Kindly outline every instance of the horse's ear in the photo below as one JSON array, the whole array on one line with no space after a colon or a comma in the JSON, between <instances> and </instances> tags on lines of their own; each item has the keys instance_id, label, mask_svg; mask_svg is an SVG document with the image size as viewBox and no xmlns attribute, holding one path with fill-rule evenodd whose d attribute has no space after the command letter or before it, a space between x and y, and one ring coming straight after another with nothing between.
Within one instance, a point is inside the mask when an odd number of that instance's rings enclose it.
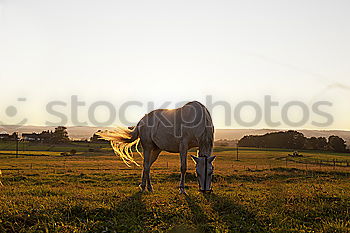
<instances>
[{"instance_id":1,"label":"horse's ear","mask_svg":"<svg viewBox=\"0 0 350 233\"><path fill-rule=\"evenodd\" d=\"M215 156L211 156L208 158L208 162L210 163L214 162L212 161L217 157Z\"/></svg>"},{"instance_id":2,"label":"horse's ear","mask_svg":"<svg viewBox=\"0 0 350 233\"><path fill-rule=\"evenodd\" d=\"M191 155L191 157L196 164L198 161L198 157L197 157L193 155Z\"/></svg>"}]
</instances>

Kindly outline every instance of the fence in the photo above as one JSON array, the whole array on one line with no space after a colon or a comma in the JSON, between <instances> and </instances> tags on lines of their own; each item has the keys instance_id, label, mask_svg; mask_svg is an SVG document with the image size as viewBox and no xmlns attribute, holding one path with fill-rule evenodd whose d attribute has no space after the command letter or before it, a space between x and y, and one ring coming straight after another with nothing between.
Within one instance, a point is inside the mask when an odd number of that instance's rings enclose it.
<instances>
[{"instance_id":1,"label":"fence","mask_svg":"<svg viewBox=\"0 0 350 233\"><path fill-rule=\"evenodd\" d=\"M330 166L334 168L335 170L335 167L350 167L350 161L348 160L330 159L311 159L297 160L290 158L286 157L286 165L288 161L289 161L297 163L309 164L312 165L319 166L320 168L324 166Z\"/></svg>"}]
</instances>

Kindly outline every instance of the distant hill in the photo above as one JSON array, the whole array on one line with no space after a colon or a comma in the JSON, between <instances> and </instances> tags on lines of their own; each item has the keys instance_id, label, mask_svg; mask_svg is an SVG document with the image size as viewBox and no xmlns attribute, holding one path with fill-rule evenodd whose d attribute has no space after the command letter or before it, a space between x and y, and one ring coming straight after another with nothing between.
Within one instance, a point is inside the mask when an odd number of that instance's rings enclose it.
<instances>
[{"instance_id":1,"label":"distant hill","mask_svg":"<svg viewBox=\"0 0 350 233\"><path fill-rule=\"evenodd\" d=\"M227 139L232 140L237 140L241 139L244 135L262 135L270 132L285 131L278 129L215 129L215 140ZM70 138L75 139L89 139L97 130L114 129L111 127L98 127L76 126L67 127ZM349 146L350 142L350 131L340 130L296 130L302 133L307 137L313 137L311 136L320 137L324 137L328 138L329 136L334 135L341 137L346 141ZM54 130L55 127L41 126L22 126L18 128L17 126L0 126L0 133L4 132L11 133L17 131L20 133L41 132L44 130Z\"/></svg>"}]
</instances>

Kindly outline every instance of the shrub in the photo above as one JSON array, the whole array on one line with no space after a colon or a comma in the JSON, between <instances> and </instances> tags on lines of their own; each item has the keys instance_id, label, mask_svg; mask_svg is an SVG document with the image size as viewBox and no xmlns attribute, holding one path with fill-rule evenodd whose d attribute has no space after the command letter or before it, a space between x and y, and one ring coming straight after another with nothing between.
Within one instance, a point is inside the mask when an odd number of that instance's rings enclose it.
<instances>
[{"instance_id":1,"label":"shrub","mask_svg":"<svg viewBox=\"0 0 350 233\"><path fill-rule=\"evenodd\" d=\"M70 155L74 155L78 152L74 149L73 149L70 151Z\"/></svg>"}]
</instances>

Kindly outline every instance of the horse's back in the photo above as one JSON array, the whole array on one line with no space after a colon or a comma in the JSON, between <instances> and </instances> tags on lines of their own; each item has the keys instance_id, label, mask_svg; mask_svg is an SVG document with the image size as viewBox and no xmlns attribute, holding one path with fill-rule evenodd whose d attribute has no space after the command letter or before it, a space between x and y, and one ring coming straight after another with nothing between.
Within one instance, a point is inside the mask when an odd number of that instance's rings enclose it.
<instances>
[{"instance_id":1,"label":"horse's back","mask_svg":"<svg viewBox=\"0 0 350 233\"><path fill-rule=\"evenodd\" d=\"M162 109L155 110L146 115L142 120L143 122L141 131L147 131L142 133L145 137L150 137L153 143L160 149L171 152L179 152L179 146L181 142L187 143L189 148L198 146L198 143L203 134L208 133L213 135L213 126L209 112L203 105L195 101L187 104L180 108L170 110ZM141 136L141 141L143 140Z\"/></svg>"}]
</instances>

